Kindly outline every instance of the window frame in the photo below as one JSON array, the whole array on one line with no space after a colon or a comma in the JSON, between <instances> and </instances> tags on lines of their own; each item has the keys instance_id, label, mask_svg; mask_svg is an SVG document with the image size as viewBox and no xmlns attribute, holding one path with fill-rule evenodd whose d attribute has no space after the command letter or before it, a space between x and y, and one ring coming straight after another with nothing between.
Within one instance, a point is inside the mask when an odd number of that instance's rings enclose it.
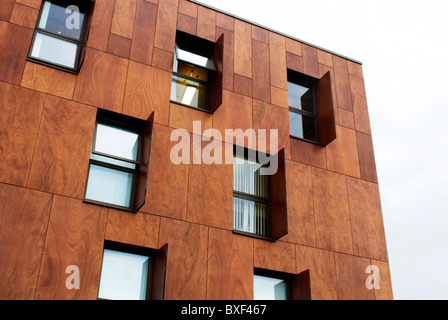
<instances>
[{"instance_id":1,"label":"window frame","mask_svg":"<svg viewBox=\"0 0 448 320\"><path fill-rule=\"evenodd\" d=\"M85 9L83 22L81 29L80 38L78 39L60 34L54 32L40 27L39 26L45 4L46 1L57 4L58 0L42 0L32 38L29 50L28 51L27 60L33 62L64 71L75 74L78 74L84 59L86 48L87 39L89 34L95 3L95 1L87 0L74 0L74 2L79 2L76 5L81 9ZM41 58L32 56L32 52L34 48L36 38L38 33L60 40L75 44L77 45L76 55L73 68L54 62L50 62Z\"/></svg>"},{"instance_id":2,"label":"window frame","mask_svg":"<svg viewBox=\"0 0 448 320\"><path fill-rule=\"evenodd\" d=\"M170 102L176 104L204 112L212 115L219 107L222 103L223 87L223 67L224 45L224 33L214 42L180 30L176 30L176 36L174 52L174 59L194 66L207 71L207 81L199 80L185 75L174 70L174 66L173 64L172 77L172 81L175 76L201 84L206 86L205 106L202 108L187 104L171 99L172 93L170 91ZM190 61L178 58L178 49L191 53L207 57L213 62L213 66L202 66Z\"/></svg>"},{"instance_id":3,"label":"window frame","mask_svg":"<svg viewBox=\"0 0 448 320\"><path fill-rule=\"evenodd\" d=\"M270 236L271 231L270 220L271 222L270 197L269 199L270 181L269 176L266 175L265 184L266 191L267 195L266 197L262 197L254 195L239 191L233 190L232 202L234 197L241 199L264 204L266 207L266 212L265 221L266 231L264 235L236 229L232 227L233 233L254 237L266 240L274 241ZM235 145L234 146L234 159L236 155L241 156L248 160L254 161L260 164L258 157L258 151L251 150ZM232 208L232 220L234 217L234 213ZM233 226L233 219L232 224Z\"/></svg>"},{"instance_id":4,"label":"window frame","mask_svg":"<svg viewBox=\"0 0 448 320\"><path fill-rule=\"evenodd\" d=\"M102 109L98 109L98 113L96 118L87 173L84 195L83 200L84 202L125 211L134 212L138 211L144 203L137 208L136 200L137 190L139 186L139 182L140 168L143 164L144 141L145 130L149 120L151 127L149 130L150 137L146 137L149 139L149 153L150 153L152 133L152 123L154 116L153 112L147 121ZM132 187L130 197L130 202L129 207L88 198L87 193L92 165L103 167L118 171L132 174ZM133 132L138 134L138 145L137 160L133 160L95 150L98 124L102 124L111 125L117 128ZM119 165L96 159L92 159L92 155L96 155L107 158L133 164L135 168L127 168ZM149 166L149 154L148 156L148 164ZM144 193L146 196L146 187ZM147 183L147 175L146 177L146 185Z\"/></svg>"},{"instance_id":5,"label":"window frame","mask_svg":"<svg viewBox=\"0 0 448 320\"><path fill-rule=\"evenodd\" d=\"M209 109L210 85L209 78L210 80L210 72L214 72L212 70L196 64L190 61L186 61L178 58L178 50L179 48L176 42L174 55L177 60L193 66L202 70L206 70L207 74L207 81L197 79L183 74L178 72L173 69L173 76L179 77L190 81L204 85L206 89L205 92L205 104L204 108L196 107L192 105L182 103L182 102L171 100L171 102L184 106L210 113Z\"/></svg>"},{"instance_id":6,"label":"window frame","mask_svg":"<svg viewBox=\"0 0 448 320\"><path fill-rule=\"evenodd\" d=\"M282 280L286 282L287 290L287 299L285 300L292 300L293 294L293 285L296 275L294 274L271 270L260 268L254 268L254 272L253 277L258 276ZM255 280L254 282L254 288L255 286ZM255 297L255 289L254 291L254 295ZM255 300L254 298L252 299Z\"/></svg>"},{"instance_id":7,"label":"window frame","mask_svg":"<svg viewBox=\"0 0 448 320\"><path fill-rule=\"evenodd\" d=\"M104 250L106 249L126 253L146 256L150 258L148 269L147 282L145 300L163 300L164 298L166 270L168 243L158 249L139 246L137 245L105 240L103 248L103 252L101 266L101 270L102 270L104 259ZM101 274L98 283L98 295L101 282ZM97 300L110 300L112 299L100 298L97 296Z\"/></svg>"},{"instance_id":8,"label":"window frame","mask_svg":"<svg viewBox=\"0 0 448 320\"><path fill-rule=\"evenodd\" d=\"M319 128L317 112L316 99L316 83L317 81L305 75L300 75L294 74L288 69L288 76L287 82L290 83L305 87L311 90L312 98L313 112L301 109L291 106L288 98L288 104L289 112L291 112L305 116L313 119L314 125L315 136L315 140L306 139L305 137L299 137L291 133L291 127L290 130L290 137L297 139L306 141L311 143L318 144L319 142Z\"/></svg>"}]
</instances>

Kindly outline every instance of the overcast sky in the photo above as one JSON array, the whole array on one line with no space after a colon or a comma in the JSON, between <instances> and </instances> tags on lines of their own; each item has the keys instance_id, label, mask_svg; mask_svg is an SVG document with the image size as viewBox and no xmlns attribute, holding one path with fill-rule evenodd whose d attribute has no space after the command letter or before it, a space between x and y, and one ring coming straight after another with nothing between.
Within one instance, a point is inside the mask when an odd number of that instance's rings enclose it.
<instances>
[{"instance_id":1,"label":"overcast sky","mask_svg":"<svg viewBox=\"0 0 448 320\"><path fill-rule=\"evenodd\" d=\"M206 4L362 62L363 66L385 227L393 289L395 299L448 299L448 147L448 0L430 0L422 1L410 0L376 1L354 0L270 0L200 0Z\"/></svg>"}]
</instances>

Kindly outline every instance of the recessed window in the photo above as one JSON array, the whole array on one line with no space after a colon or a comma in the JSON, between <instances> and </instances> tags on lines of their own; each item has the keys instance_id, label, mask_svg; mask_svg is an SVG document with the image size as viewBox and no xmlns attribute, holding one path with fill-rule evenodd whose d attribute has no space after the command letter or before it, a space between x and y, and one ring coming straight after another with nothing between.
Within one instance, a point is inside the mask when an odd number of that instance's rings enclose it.
<instances>
[{"instance_id":1,"label":"recessed window","mask_svg":"<svg viewBox=\"0 0 448 320\"><path fill-rule=\"evenodd\" d=\"M79 69L82 62L86 46L87 36L94 4L89 0L47 0L42 3L30 49L28 59L37 62L76 73Z\"/></svg>"},{"instance_id":2,"label":"recessed window","mask_svg":"<svg viewBox=\"0 0 448 320\"><path fill-rule=\"evenodd\" d=\"M288 92L290 131L291 137L321 145L326 145L336 138L333 104L330 73L329 72L320 79L311 77L292 70L288 70Z\"/></svg>"},{"instance_id":3,"label":"recessed window","mask_svg":"<svg viewBox=\"0 0 448 320\"><path fill-rule=\"evenodd\" d=\"M252 150L235 146L233 162L233 228L234 232L238 233L270 240L276 240L287 234L287 215L284 149L274 155L265 155Z\"/></svg>"},{"instance_id":4,"label":"recessed window","mask_svg":"<svg viewBox=\"0 0 448 320\"><path fill-rule=\"evenodd\" d=\"M101 273L98 295L98 299L117 300L140 300L163 299L164 283L166 263L166 245L159 250L152 249L107 241L104 248Z\"/></svg>"},{"instance_id":5,"label":"recessed window","mask_svg":"<svg viewBox=\"0 0 448 320\"><path fill-rule=\"evenodd\" d=\"M187 106L209 111L213 112L221 104L222 98L222 60L223 36L215 43L177 30L176 41L176 45L174 54L173 73L171 91L171 101Z\"/></svg>"},{"instance_id":6,"label":"recessed window","mask_svg":"<svg viewBox=\"0 0 448 320\"><path fill-rule=\"evenodd\" d=\"M142 205L146 191L146 182L138 181L147 178L147 169L149 161L149 152L152 129L152 118L145 121L100 109L99 108L94 132L85 197L85 201L133 211L137 211ZM142 169L146 171L146 175L140 175Z\"/></svg>"},{"instance_id":7,"label":"recessed window","mask_svg":"<svg viewBox=\"0 0 448 320\"><path fill-rule=\"evenodd\" d=\"M259 174L262 165L255 160L248 159L239 155L234 155L233 174L233 228L234 230L252 233L263 236L269 236L269 227L268 216L269 212L268 183L268 176Z\"/></svg>"},{"instance_id":8,"label":"recessed window","mask_svg":"<svg viewBox=\"0 0 448 320\"><path fill-rule=\"evenodd\" d=\"M311 300L311 287L309 270L306 270L300 273L296 274L289 273L257 268L254 269L253 290L253 300Z\"/></svg>"},{"instance_id":9,"label":"recessed window","mask_svg":"<svg viewBox=\"0 0 448 320\"><path fill-rule=\"evenodd\" d=\"M302 82L301 84L295 83L288 81L288 96L289 106L290 128L291 135L294 137L311 141L316 142L318 141L317 132L317 119L315 107L314 88L313 84L310 83L306 84Z\"/></svg>"},{"instance_id":10,"label":"recessed window","mask_svg":"<svg viewBox=\"0 0 448 320\"><path fill-rule=\"evenodd\" d=\"M289 300L291 297L291 284L292 276L288 274L283 274L279 272L271 272L263 270L258 270L260 271L255 271L254 278L254 300Z\"/></svg>"}]
</instances>

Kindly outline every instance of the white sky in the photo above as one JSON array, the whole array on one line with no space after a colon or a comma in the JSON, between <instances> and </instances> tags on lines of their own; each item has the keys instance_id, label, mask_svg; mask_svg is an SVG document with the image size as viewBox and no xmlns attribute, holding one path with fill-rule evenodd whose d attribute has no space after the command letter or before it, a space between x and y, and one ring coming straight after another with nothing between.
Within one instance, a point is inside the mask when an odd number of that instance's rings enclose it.
<instances>
[{"instance_id":1,"label":"white sky","mask_svg":"<svg viewBox=\"0 0 448 320\"><path fill-rule=\"evenodd\" d=\"M394 296L396 300L413 299L448 299L448 187L448 147L448 87L448 0L432 0L420 1L412 0L376 1L354 0L274 0L200 0L204 3L246 19L357 60L363 62L363 66L380 189Z\"/></svg>"}]
</instances>

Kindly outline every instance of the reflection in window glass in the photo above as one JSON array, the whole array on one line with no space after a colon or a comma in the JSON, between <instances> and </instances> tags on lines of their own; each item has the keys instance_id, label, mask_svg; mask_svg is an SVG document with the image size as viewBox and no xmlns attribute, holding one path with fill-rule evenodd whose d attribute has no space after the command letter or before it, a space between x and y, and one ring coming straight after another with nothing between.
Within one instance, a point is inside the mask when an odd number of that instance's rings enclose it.
<instances>
[{"instance_id":1,"label":"reflection in window glass","mask_svg":"<svg viewBox=\"0 0 448 320\"><path fill-rule=\"evenodd\" d=\"M146 299L146 295L149 269L149 257L145 256L112 250L106 249L104 251L99 291L98 297L101 299L124 300L142 300Z\"/></svg>"},{"instance_id":2,"label":"reflection in window glass","mask_svg":"<svg viewBox=\"0 0 448 320\"><path fill-rule=\"evenodd\" d=\"M137 160L138 152L138 142L139 134L134 132L123 130L123 129L99 123L98 124L96 130L95 151L135 161Z\"/></svg>"},{"instance_id":3,"label":"reflection in window glass","mask_svg":"<svg viewBox=\"0 0 448 320\"><path fill-rule=\"evenodd\" d=\"M298 113L293 111L289 111L290 125L290 134L295 137L312 141L316 141L316 121L315 119Z\"/></svg>"},{"instance_id":4,"label":"reflection in window glass","mask_svg":"<svg viewBox=\"0 0 448 320\"><path fill-rule=\"evenodd\" d=\"M133 174L126 172L92 164L90 168L86 192L86 198L92 200L116 205L126 207L130 207L133 179Z\"/></svg>"},{"instance_id":5,"label":"reflection in window glass","mask_svg":"<svg viewBox=\"0 0 448 320\"><path fill-rule=\"evenodd\" d=\"M288 284L286 280L256 275L254 275L254 300L288 300Z\"/></svg>"},{"instance_id":6,"label":"reflection in window glass","mask_svg":"<svg viewBox=\"0 0 448 320\"><path fill-rule=\"evenodd\" d=\"M184 79L184 78L173 75L172 79L171 94L171 100L187 105L198 108L202 109L206 109L206 86L198 82L191 80Z\"/></svg>"},{"instance_id":7,"label":"reflection in window glass","mask_svg":"<svg viewBox=\"0 0 448 320\"><path fill-rule=\"evenodd\" d=\"M31 54L32 57L44 60L51 63L55 63L67 67L74 68L78 49L78 45L74 43L66 41L37 32L35 38L34 45Z\"/></svg>"},{"instance_id":8,"label":"reflection in window glass","mask_svg":"<svg viewBox=\"0 0 448 320\"><path fill-rule=\"evenodd\" d=\"M297 109L302 110L309 112L314 113L314 106L312 90L310 88L299 85L294 83L288 82L288 92L289 106Z\"/></svg>"},{"instance_id":9,"label":"reflection in window glass","mask_svg":"<svg viewBox=\"0 0 448 320\"><path fill-rule=\"evenodd\" d=\"M80 40L83 22L85 14L81 12L75 12L72 10L70 10L70 1L68 1L62 5L51 3L51 1L45 1L40 21L39 22L39 28L47 30L55 33L73 38Z\"/></svg>"}]
</instances>

